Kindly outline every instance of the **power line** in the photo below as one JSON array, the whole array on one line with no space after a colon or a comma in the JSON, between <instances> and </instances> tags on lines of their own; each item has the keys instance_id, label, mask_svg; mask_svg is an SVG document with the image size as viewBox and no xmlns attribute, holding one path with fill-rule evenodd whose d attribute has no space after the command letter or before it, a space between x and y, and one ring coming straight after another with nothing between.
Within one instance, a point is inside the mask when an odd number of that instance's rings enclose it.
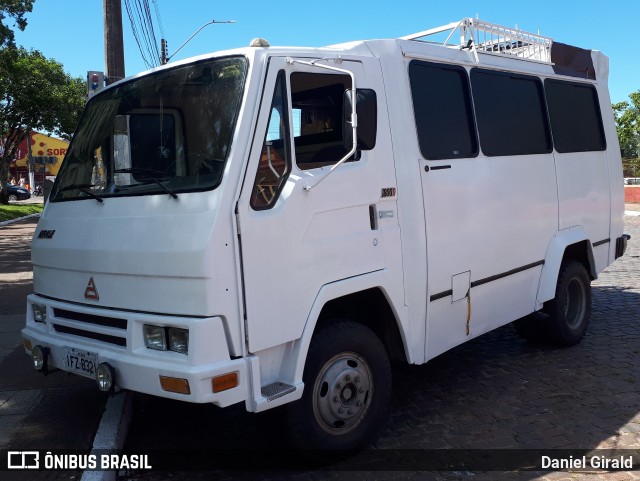
<instances>
[{"instance_id":1,"label":"power line","mask_svg":"<svg viewBox=\"0 0 640 481\"><path fill-rule=\"evenodd\" d=\"M158 44L153 25L153 20L151 16L151 11L148 0L124 0L125 6L131 24L132 32L137 44L144 62L148 68L152 68L160 64L160 53L158 48Z\"/></svg>"},{"instance_id":2,"label":"power line","mask_svg":"<svg viewBox=\"0 0 640 481\"><path fill-rule=\"evenodd\" d=\"M153 0L156 16L158 23L161 35L161 38L166 38L164 31L163 24L160 15L158 3L158 0Z\"/></svg>"}]
</instances>

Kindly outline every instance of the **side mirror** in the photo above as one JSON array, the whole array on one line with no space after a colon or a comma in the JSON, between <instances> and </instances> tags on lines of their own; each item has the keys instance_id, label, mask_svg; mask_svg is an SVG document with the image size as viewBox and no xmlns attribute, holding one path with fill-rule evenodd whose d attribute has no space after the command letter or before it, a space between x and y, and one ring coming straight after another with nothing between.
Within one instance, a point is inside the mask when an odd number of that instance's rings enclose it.
<instances>
[{"instance_id":1,"label":"side mirror","mask_svg":"<svg viewBox=\"0 0 640 481\"><path fill-rule=\"evenodd\" d=\"M356 110L358 118L357 135L358 136L357 143L358 149L365 150L370 150L375 148L377 128L377 99L376 92L371 89L357 89L356 94ZM351 91L347 90L344 94L343 101L343 133L344 145L347 150L351 150L353 143L351 121L351 115L353 108L351 100Z\"/></svg>"}]
</instances>

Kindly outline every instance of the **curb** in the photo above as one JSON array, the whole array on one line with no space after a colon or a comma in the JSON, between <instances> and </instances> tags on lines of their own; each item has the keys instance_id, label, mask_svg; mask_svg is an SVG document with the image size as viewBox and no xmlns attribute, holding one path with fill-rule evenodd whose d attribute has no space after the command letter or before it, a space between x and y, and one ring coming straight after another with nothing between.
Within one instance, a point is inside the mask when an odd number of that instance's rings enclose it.
<instances>
[{"instance_id":1,"label":"curb","mask_svg":"<svg viewBox=\"0 0 640 481\"><path fill-rule=\"evenodd\" d=\"M132 394L126 391L123 395L112 396L108 400L97 431L95 436L91 453L98 456L106 451L114 452L123 448L126 438L132 416ZM84 471L81 481L115 481L117 477L117 471Z\"/></svg>"},{"instance_id":2,"label":"curb","mask_svg":"<svg viewBox=\"0 0 640 481\"><path fill-rule=\"evenodd\" d=\"M0 222L0 227L8 225L25 220L36 217L40 217L42 215L39 213L34 213L36 214L32 214L18 218L13 219L6 221Z\"/></svg>"}]
</instances>

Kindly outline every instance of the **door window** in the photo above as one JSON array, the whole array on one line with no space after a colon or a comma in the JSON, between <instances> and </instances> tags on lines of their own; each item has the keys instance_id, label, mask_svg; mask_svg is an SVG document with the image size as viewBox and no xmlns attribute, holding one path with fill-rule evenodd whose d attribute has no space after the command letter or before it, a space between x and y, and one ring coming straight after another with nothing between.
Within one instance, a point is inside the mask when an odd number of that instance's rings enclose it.
<instances>
[{"instance_id":1,"label":"door window","mask_svg":"<svg viewBox=\"0 0 640 481\"><path fill-rule=\"evenodd\" d=\"M294 72L291 76L291 83L293 118L293 126L295 147L296 163L301 170L305 170L336 163L344 157L349 151L344 145L344 136L342 126L344 104L343 100L345 91L351 88L351 79L348 75L300 72Z\"/></svg>"},{"instance_id":2,"label":"door window","mask_svg":"<svg viewBox=\"0 0 640 481\"><path fill-rule=\"evenodd\" d=\"M252 192L250 204L253 209L260 210L271 208L275 204L290 170L290 141L287 108L286 85L284 71L280 71L278 75L267 128Z\"/></svg>"}]
</instances>

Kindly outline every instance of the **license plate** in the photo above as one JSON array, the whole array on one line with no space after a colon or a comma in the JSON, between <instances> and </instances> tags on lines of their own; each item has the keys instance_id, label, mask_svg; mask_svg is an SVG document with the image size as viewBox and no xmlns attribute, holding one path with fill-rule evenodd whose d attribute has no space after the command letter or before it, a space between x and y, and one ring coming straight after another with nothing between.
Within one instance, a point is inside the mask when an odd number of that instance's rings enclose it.
<instances>
[{"instance_id":1,"label":"license plate","mask_svg":"<svg viewBox=\"0 0 640 481\"><path fill-rule=\"evenodd\" d=\"M98 356L98 354L92 352L79 350L72 348L65 348L64 353L64 366L65 370L87 377L95 378Z\"/></svg>"}]
</instances>

